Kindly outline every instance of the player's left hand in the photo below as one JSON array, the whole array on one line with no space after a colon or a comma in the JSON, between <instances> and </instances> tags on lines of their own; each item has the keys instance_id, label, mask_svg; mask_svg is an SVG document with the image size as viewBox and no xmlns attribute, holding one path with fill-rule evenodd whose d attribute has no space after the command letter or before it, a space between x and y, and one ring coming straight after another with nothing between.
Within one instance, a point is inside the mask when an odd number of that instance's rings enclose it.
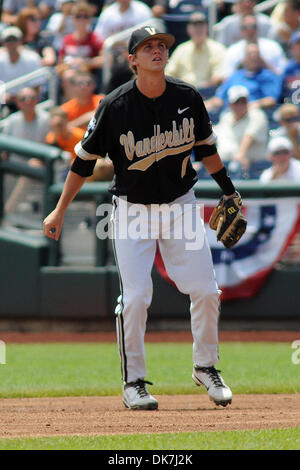
<instances>
[{"instance_id":1,"label":"player's left hand","mask_svg":"<svg viewBox=\"0 0 300 470\"><path fill-rule=\"evenodd\" d=\"M239 193L236 191L234 195L227 200L224 195L212 213L209 222L210 229L216 230L217 240L222 242L226 248L230 248L234 246L245 232L247 226L247 222L241 211L242 205L242 199Z\"/></svg>"}]
</instances>

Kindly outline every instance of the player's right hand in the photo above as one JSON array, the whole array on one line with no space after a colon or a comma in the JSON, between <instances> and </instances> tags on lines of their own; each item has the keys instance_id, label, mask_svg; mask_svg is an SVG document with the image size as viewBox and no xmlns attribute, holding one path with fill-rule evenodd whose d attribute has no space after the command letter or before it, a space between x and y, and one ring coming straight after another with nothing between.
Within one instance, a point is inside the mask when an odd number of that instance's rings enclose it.
<instances>
[{"instance_id":1,"label":"player's right hand","mask_svg":"<svg viewBox=\"0 0 300 470\"><path fill-rule=\"evenodd\" d=\"M57 241L58 241L61 231L63 223L64 218L64 214L55 209L55 210L50 213L44 220L43 223L43 227L44 235L48 237Z\"/></svg>"}]
</instances>

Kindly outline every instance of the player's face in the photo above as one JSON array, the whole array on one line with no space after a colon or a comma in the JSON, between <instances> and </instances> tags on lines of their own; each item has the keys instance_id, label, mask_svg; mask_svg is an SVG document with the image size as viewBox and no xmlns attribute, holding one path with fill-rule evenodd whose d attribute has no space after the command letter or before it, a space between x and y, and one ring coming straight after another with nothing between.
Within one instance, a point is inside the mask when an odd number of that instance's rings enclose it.
<instances>
[{"instance_id":1,"label":"player's face","mask_svg":"<svg viewBox=\"0 0 300 470\"><path fill-rule=\"evenodd\" d=\"M136 66L138 70L143 70L151 72L160 71L164 69L166 65L168 58L168 51L165 43L159 39L150 39L139 47L134 55L130 55L129 58L131 64Z\"/></svg>"}]
</instances>

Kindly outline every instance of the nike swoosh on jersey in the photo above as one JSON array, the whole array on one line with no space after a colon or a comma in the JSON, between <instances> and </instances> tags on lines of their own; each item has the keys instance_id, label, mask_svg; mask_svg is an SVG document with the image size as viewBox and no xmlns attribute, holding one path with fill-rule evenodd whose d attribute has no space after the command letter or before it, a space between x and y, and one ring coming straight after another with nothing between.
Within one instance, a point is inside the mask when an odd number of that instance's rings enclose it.
<instances>
[{"instance_id":1,"label":"nike swoosh on jersey","mask_svg":"<svg viewBox=\"0 0 300 470\"><path fill-rule=\"evenodd\" d=\"M188 107L187 107L183 109L178 108L178 114L181 114L190 108Z\"/></svg>"}]
</instances>

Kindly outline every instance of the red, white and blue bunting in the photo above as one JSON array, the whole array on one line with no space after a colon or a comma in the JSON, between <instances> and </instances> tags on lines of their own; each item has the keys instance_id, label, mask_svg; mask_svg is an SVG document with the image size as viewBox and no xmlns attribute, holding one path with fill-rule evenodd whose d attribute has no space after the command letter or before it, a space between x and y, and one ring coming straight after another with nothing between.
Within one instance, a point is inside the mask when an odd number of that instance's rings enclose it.
<instances>
[{"instance_id":1,"label":"red, white and blue bunting","mask_svg":"<svg viewBox=\"0 0 300 470\"><path fill-rule=\"evenodd\" d=\"M222 291L221 301L239 298L247 298L255 295L261 288L277 262L281 259L292 241L296 233L300 231L300 198L277 198L275 199L249 199L243 201L243 210L248 222L247 229L241 240L231 249L226 249L221 243L216 241L216 234L208 227L208 221L215 204L215 200L200 200L204 205L204 220L209 243L211 248L215 272L218 285ZM155 266L164 279L173 284L166 272L161 256L158 250L155 261Z\"/></svg>"}]
</instances>

